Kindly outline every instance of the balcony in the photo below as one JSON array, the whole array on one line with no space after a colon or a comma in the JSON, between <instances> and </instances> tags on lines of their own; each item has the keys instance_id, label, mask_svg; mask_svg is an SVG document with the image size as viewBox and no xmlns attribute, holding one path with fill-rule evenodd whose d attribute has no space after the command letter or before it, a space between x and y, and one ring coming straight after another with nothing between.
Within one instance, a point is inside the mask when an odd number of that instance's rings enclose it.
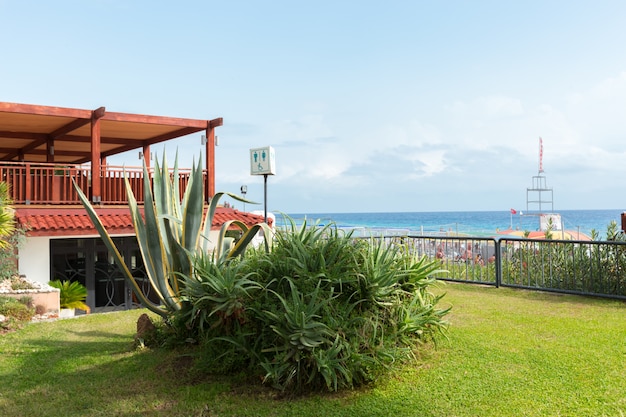
<instances>
[{"instance_id":1,"label":"balcony","mask_svg":"<svg viewBox=\"0 0 626 417\"><path fill-rule=\"evenodd\" d=\"M6 182L10 188L10 197L15 205L81 205L79 198L73 185L74 181L90 198L92 187L92 168L89 164L83 165L63 165L44 163L0 161L0 181ZM128 178L131 188L139 204L143 202L144 185L143 176L143 169L139 167L126 167L106 165L100 167L99 184L101 205L126 205L128 201L124 180L124 175ZM191 169L179 169L179 187L181 191L181 197L189 180ZM207 174L205 169L203 177L204 189L207 190ZM153 170L149 169L148 173L152 176Z\"/></svg>"},{"instance_id":2,"label":"balcony","mask_svg":"<svg viewBox=\"0 0 626 417\"><path fill-rule=\"evenodd\" d=\"M106 205L124 204L126 200L124 174L128 177L135 195L142 199L143 174L141 169L116 167L107 164L107 157L139 149L144 158L146 166L150 165L150 146L197 133L202 133L201 139L204 146L204 192L207 199L214 194L215 162L215 128L223 125L222 118L206 120L112 112L102 107L92 110L14 103L0 102L0 180L8 183L12 187L11 195L16 205L72 205L80 203L77 194L73 187L74 180L95 204ZM189 179L189 171L181 170L181 190Z\"/></svg>"}]
</instances>

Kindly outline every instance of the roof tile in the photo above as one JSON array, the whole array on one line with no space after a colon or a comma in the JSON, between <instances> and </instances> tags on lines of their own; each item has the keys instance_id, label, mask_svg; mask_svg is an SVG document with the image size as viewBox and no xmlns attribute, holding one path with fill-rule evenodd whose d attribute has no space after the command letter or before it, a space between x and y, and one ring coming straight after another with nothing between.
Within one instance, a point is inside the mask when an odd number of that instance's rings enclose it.
<instances>
[{"instance_id":1,"label":"roof tile","mask_svg":"<svg viewBox=\"0 0 626 417\"><path fill-rule=\"evenodd\" d=\"M93 234L97 233L87 214L83 208L16 208L15 212L18 223L29 228L28 234L32 236L52 236ZM128 208L110 208L96 209L105 228L113 235L134 233L131 216ZM213 230L218 229L226 222L230 220L238 220L249 226L264 221L263 216L223 207L218 207L214 215L212 226Z\"/></svg>"}]
</instances>

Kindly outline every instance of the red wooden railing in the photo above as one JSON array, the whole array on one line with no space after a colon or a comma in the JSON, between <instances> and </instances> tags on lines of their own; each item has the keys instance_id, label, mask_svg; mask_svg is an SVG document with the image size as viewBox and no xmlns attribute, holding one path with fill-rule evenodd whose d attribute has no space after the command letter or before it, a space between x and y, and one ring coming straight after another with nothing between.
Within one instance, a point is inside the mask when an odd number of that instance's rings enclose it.
<instances>
[{"instance_id":1,"label":"red wooden railing","mask_svg":"<svg viewBox=\"0 0 626 417\"><path fill-rule=\"evenodd\" d=\"M81 204L73 184L74 180L86 194L90 196L91 176L91 167L87 165L59 165L42 163L14 162L0 162L0 181L6 182L9 186L10 197L14 204ZM124 176L128 178L134 194L138 202L143 202L144 185L142 168L138 167L102 166L99 182L101 180L101 204L127 204L127 199ZM179 180L181 195L189 181L190 169L179 169ZM207 177L205 172L203 177L206 182ZM149 171L151 178L153 171Z\"/></svg>"}]
</instances>

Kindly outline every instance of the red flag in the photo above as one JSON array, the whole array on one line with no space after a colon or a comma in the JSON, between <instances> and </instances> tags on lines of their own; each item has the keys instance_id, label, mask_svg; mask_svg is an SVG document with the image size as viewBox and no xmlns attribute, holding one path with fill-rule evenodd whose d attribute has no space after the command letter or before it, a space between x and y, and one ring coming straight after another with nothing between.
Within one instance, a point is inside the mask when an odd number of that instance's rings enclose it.
<instances>
[{"instance_id":1,"label":"red flag","mask_svg":"<svg viewBox=\"0 0 626 417\"><path fill-rule=\"evenodd\" d=\"M511 208L510 210L511 214L517 214L517 211L515 209Z\"/></svg>"}]
</instances>

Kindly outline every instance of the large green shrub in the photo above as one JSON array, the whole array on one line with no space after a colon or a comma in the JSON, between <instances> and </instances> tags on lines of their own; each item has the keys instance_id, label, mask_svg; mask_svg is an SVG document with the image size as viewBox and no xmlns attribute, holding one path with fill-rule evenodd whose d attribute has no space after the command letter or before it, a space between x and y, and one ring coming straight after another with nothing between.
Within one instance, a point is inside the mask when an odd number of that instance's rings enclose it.
<instances>
[{"instance_id":1,"label":"large green shrub","mask_svg":"<svg viewBox=\"0 0 626 417\"><path fill-rule=\"evenodd\" d=\"M247 372L282 390L299 391L321 389L335 390L367 383L390 367L410 358L419 344L445 332L447 310L437 307L440 298L431 294L429 287L435 283L430 276L439 268L439 263L411 257L401 246L381 240L356 239L331 225L307 227L306 223L298 228L292 221L289 230L277 233L271 251L252 251L242 258L219 264L208 261L206 255L196 257L195 277L189 278L183 291L189 307L176 314L178 326L187 330L186 336L201 342L205 369L224 372Z\"/></svg>"}]
</instances>

